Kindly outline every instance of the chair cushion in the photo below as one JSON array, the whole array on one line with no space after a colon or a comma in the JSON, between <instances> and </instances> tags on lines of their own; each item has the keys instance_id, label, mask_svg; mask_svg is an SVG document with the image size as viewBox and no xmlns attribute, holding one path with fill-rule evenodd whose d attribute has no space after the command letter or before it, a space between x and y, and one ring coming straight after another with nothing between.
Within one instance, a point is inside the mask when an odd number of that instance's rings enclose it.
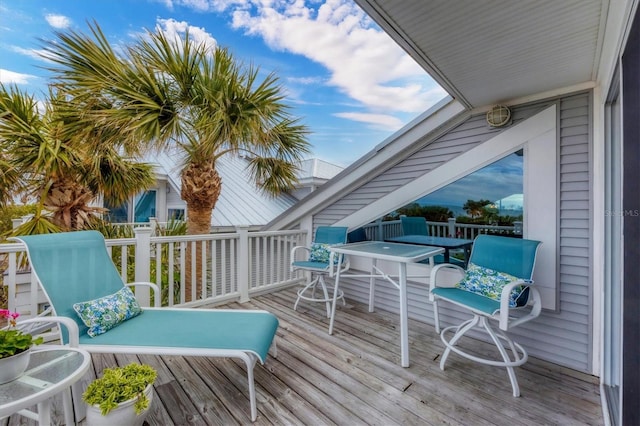
<instances>
[{"instance_id":1,"label":"chair cushion","mask_svg":"<svg viewBox=\"0 0 640 426\"><path fill-rule=\"evenodd\" d=\"M309 262L316 262L320 263L329 264L330 256L330 250L331 244L321 243L315 243L315 242L311 244L309 258ZM334 256L334 264L338 263L339 256Z\"/></svg>"},{"instance_id":2,"label":"chair cushion","mask_svg":"<svg viewBox=\"0 0 640 426\"><path fill-rule=\"evenodd\" d=\"M468 267L465 275L461 281L457 283L455 287L461 289L499 301L503 287L508 284L519 279L509 274L470 263ZM509 305L511 307L523 306L526 302L525 286L517 286L511 291Z\"/></svg>"},{"instance_id":3,"label":"chair cushion","mask_svg":"<svg viewBox=\"0 0 640 426\"><path fill-rule=\"evenodd\" d=\"M89 327L87 334L92 337L99 335L115 327L121 323L142 313L143 312L132 291L127 287L123 287L122 289L113 294L92 300L73 304L73 308L86 326Z\"/></svg>"}]
</instances>

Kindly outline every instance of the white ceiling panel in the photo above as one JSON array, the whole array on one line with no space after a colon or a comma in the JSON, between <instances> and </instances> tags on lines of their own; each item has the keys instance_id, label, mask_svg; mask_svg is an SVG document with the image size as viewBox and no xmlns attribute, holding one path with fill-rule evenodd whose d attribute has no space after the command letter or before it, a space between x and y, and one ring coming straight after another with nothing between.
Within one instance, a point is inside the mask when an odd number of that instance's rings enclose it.
<instances>
[{"instance_id":1,"label":"white ceiling panel","mask_svg":"<svg viewBox=\"0 0 640 426\"><path fill-rule=\"evenodd\" d=\"M404 48L453 96L470 107L490 105L501 101L543 92L594 80L596 67L600 53L603 16L607 12L608 0L395 0L355 0L370 16Z\"/></svg>"}]
</instances>

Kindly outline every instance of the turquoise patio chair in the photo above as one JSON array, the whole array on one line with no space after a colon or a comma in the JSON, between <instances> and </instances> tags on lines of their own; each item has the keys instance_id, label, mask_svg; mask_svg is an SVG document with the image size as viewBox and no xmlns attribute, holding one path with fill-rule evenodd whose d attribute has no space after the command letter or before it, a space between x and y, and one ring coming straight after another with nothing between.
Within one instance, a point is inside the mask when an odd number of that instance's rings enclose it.
<instances>
[{"instance_id":1,"label":"turquoise patio chair","mask_svg":"<svg viewBox=\"0 0 640 426\"><path fill-rule=\"evenodd\" d=\"M80 347L90 352L221 357L239 358L246 363L252 421L256 420L257 414L253 369L257 361L264 362L271 347L275 354L275 336L279 320L267 311L247 310L159 308L160 292L154 283L132 283L125 286L108 253L103 235L95 231L79 231L66 233L17 237L26 247L31 267L51 305L54 316L24 321L58 322L66 327L60 327L62 343ZM144 286L152 287L156 307L140 309L127 286ZM108 319L117 318L124 321L116 324ZM83 314L84 320L80 318L78 311Z\"/></svg>"},{"instance_id":2,"label":"turquoise patio chair","mask_svg":"<svg viewBox=\"0 0 640 426\"><path fill-rule=\"evenodd\" d=\"M403 235L417 235L430 236L428 225L425 217L421 217L401 216L401 224ZM450 263L464 268L465 262L450 255L449 262ZM433 257L434 264L441 264L445 262L443 254L440 254ZM418 263L431 264L429 259L424 260Z\"/></svg>"},{"instance_id":3,"label":"turquoise patio chair","mask_svg":"<svg viewBox=\"0 0 640 426\"><path fill-rule=\"evenodd\" d=\"M311 280L302 288L298 290L294 310L296 310L301 299L312 302L322 302L326 304L327 318L330 317L334 288L326 286L325 275L333 275L332 268L341 267L341 273L349 269L349 260L336 258L329 250L330 246L347 243L348 227L319 226L310 247L302 246L293 247L290 254L290 271L303 271L311 273ZM341 290L337 296L345 305L344 294ZM306 252L305 260L300 260L299 252ZM315 295L318 290L321 294Z\"/></svg>"},{"instance_id":4,"label":"turquoise patio chair","mask_svg":"<svg viewBox=\"0 0 640 426\"><path fill-rule=\"evenodd\" d=\"M514 397L518 397L520 392L514 368L525 363L529 357L526 350L507 335L507 331L539 316L541 309L541 297L533 282L532 278L538 249L541 243L534 240L484 235L480 235L475 240L467 270L451 264L435 265L430 276L430 299L433 303L435 327L446 347L440 362L440 367L444 370L445 364L451 351L475 362L506 368L511 382ZM466 352L457 346L458 341L467 333L477 328L486 332L497 348L502 359L483 358ZM469 312L473 317L456 326L449 326L440 331L439 312L439 301L451 302ZM452 286L438 284L438 274L446 270L457 271L462 278ZM450 332L455 332L450 339L446 334ZM513 315L518 310L519 314Z\"/></svg>"},{"instance_id":5,"label":"turquoise patio chair","mask_svg":"<svg viewBox=\"0 0 640 426\"><path fill-rule=\"evenodd\" d=\"M422 235L429 236L429 232L426 220L426 218L422 217L417 217L401 216L401 224L403 235Z\"/></svg>"}]
</instances>

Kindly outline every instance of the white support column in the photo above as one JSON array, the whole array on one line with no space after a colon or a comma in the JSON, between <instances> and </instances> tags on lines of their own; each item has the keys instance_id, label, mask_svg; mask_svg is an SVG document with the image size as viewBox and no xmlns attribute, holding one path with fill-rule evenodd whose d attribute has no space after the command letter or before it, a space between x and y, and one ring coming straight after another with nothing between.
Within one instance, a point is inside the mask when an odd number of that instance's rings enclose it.
<instances>
[{"instance_id":1,"label":"white support column","mask_svg":"<svg viewBox=\"0 0 640 426\"><path fill-rule=\"evenodd\" d=\"M244 303L249 301L249 270L250 266L249 255L249 237L248 235L249 225L241 225L236 227L236 230L239 236L237 267L238 290L240 295L240 303Z\"/></svg>"},{"instance_id":2,"label":"white support column","mask_svg":"<svg viewBox=\"0 0 640 426\"><path fill-rule=\"evenodd\" d=\"M152 230L150 227L140 227L134 228L134 232L136 241L135 260L135 282L150 282L150 271L151 245L150 241ZM136 297L141 306L148 307L150 306L150 291L147 286L136 288ZM155 297L160 297L160 295L155 295Z\"/></svg>"}]
</instances>

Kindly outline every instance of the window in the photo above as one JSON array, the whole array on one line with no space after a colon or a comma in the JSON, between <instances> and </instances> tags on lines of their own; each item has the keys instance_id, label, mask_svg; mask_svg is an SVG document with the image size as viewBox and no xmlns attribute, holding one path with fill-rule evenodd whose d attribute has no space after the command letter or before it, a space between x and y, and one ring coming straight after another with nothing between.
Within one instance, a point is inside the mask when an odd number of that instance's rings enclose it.
<instances>
[{"instance_id":1,"label":"window","mask_svg":"<svg viewBox=\"0 0 640 426\"><path fill-rule=\"evenodd\" d=\"M168 211L168 220L178 220L182 221L185 220L185 210L181 208L169 208Z\"/></svg>"},{"instance_id":2,"label":"window","mask_svg":"<svg viewBox=\"0 0 640 426\"><path fill-rule=\"evenodd\" d=\"M398 210L400 214L424 216L431 221L446 222L448 218L456 218L457 223L483 224L491 226L517 226L521 229L524 196L523 183L523 149L517 151L498 160L433 192Z\"/></svg>"},{"instance_id":3,"label":"window","mask_svg":"<svg viewBox=\"0 0 640 426\"><path fill-rule=\"evenodd\" d=\"M150 190L142 193L135 197L134 222L149 222L149 217L156 217L156 190Z\"/></svg>"}]
</instances>

